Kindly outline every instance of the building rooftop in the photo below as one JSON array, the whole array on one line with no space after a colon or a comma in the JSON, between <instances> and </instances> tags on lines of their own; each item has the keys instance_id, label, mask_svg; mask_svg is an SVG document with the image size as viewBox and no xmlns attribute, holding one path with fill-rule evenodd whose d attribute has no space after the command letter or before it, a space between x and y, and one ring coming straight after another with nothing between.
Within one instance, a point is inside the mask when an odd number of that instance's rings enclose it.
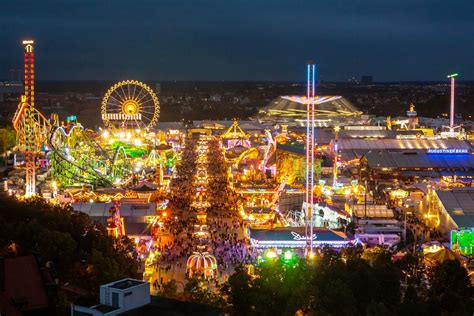
<instances>
[{"instance_id":1,"label":"building rooftop","mask_svg":"<svg viewBox=\"0 0 474 316\"><path fill-rule=\"evenodd\" d=\"M445 191L437 190L436 192L443 206L450 216L456 223L460 228L469 228L474 227L474 188L456 188L449 191Z\"/></svg>"},{"instance_id":2,"label":"building rooftop","mask_svg":"<svg viewBox=\"0 0 474 316\"><path fill-rule=\"evenodd\" d=\"M118 289L126 289L140 285L146 283L146 282L129 278L129 279L120 280L120 281L113 283L107 285L107 287Z\"/></svg>"},{"instance_id":3,"label":"building rooftop","mask_svg":"<svg viewBox=\"0 0 474 316\"><path fill-rule=\"evenodd\" d=\"M461 169L474 170L474 155L468 154L437 154L417 153L391 152L384 151L380 152L368 152L365 156L367 163L370 168L426 168L449 169Z\"/></svg>"},{"instance_id":4,"label":"building rooftop","mask_svg":"<svg viewBox=\"0 0 474 316\"><path fill-rule=\"evenodd\" d=\"M306 155L306 151L303 145L299 145L281 144L277 144L277 150L286 151L295 154L299 155L304 156Z\"/></svg>"},{"instance_id":5,"label":"building rooftop","mask_svg":"<svg viewBox=\"0 0 474 316\"><path fill-rule=\"evenodd\" d=\"M305 235L305 227L278 227L280 228L268 229L256 229L250 228L249 231L250 238L260 241L269 241L271 240L276 241L280 240L283 241L287 240L290 241L294 241L303 240ZM315 241L322 242L347 241L348 239L346 235L342 232L320 227L321 228L316 227L312 230L315 237Z\"/></svg>"},{"instance_id":6,"label":"building rooftop","mask_svg":"<svg viewBox=\"0 0 474 316\"><path fill-rule=\"evenodd\" d=\"M3 260L3 264L0 264L3 268L3 271L0 271L0 278L3 282L0 284L5 296L9 299L7 304L11 304L14 306L22 306L23 311L30 311L48 308L48 299L41 274L35 258L33 255L28 255L11 258L7 258Z\"/></svg>"},{"instance_id":7,"label":"building rooftop","mask_svg":"<svg viewBox=\"0 0 474 316\"><path fill-rule=\"evenodd\" d=\"M185 129L183 123L184 122L158 122L156 125L156 129L161 130L165 130L174 129L176 130Z\"/></svg>"},{"instance_id":8,"label":"building rooftop","mask_svg":"<svg viewBox=\"0 0 474 316\"><path fill-rule=\"evenodd\" d=\"M120 215L124 217L137 217L154 216L156 213L156 202L151 202L149 203L122 203L120 206ZM76 202L71 205L75 211L78 211L86 214L92 217L109 217L110 213L109 212L110 208L114 206L114 203L110 202L109 203L99 202L89 203L91 202Z\"/></svg>"},{"instance_id":9,"label":"building rooftop","mask_svg":"<svg viewBox=\"0 0 474 316\"><path fill-rule=\"evenodd\" d=\"M210 306L192 302L181 301L177 300L154 296L150 296L151 301L150 304L128 311L118 314L121 316L145 316L149 315L172 316L183 316L187 315L204 316L216 316L223 315L222 310Z\"/></svg>"},{"instance_id":10,"label":"building rooftop","mask_svg":"<svg viewBox=\"0 0 474 316\"><path fill-rule=\"evenodd\" d=\"M99 311L104 314L119 309L119 307L113 307L109 305L99 304L92 307L91 308Z\"/></svg>"},{"instance_id":11,"label":"building rooftop","mask_svg":"<svg viewBox=\"0 0 474 316\"><path fill-rule=\"evenodd\" d=\"M420 139L354 139L349 138L347 139L339 139L338 144L340 150L417 150L423 150L444 148L445 149L451 148L472 150L472 146L468 141L451 139L447 140L443 139L436 140Z\"/></svg>"}]
</instances>

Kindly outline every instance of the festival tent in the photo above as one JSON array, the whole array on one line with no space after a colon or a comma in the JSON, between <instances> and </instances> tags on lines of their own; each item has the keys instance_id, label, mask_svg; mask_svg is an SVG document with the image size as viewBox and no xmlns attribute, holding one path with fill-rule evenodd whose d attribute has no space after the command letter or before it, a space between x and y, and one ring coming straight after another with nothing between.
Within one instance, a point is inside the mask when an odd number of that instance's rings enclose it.
<instances>
[{"instance_id":1,"label":"festival tent","mask_svg":"<svg viewBox=\"0 0 474 316\"><path fill-rule=\"evenodd\" d=\"M443 262L447 260L457 260L464 263L465 259L464 258L451 250L447 248L443 247L443 248L435 252L427 253L424 257L429 260L435 262L439 262L439 263Z\"/></svg>"}]
</instances>

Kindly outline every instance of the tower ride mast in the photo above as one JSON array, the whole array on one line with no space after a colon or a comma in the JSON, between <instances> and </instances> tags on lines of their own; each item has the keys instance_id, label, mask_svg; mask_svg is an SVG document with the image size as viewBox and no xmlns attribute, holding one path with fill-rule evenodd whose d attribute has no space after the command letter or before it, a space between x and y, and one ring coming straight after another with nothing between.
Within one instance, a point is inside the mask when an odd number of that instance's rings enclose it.
<instances>
[{"instance_id":1,"label":"tower ride mast","mask_svg":"<svg viewBox=\"0 0 474 316\"><path fill-rule=\"evenodd\" d=\"M307 253L313 253L313 229L314 223L313 219L314 199L313 195L314 187L314 144L315 140L314 133L315 128L314 124L315 108L315 88L316 70L314 62L309 62L307 66L307 117L306 150L306 198L305 202L306 208L306 225L305 229L306 233L307 249Z\"/></svg>"},{"instance_id":2,"label":"tower ride mast","mask_svg":"<svg viewBox=\"0 0 474 316\"><path fill-rule=\"evenodd\" d=\"M25 95L24 93L25 110L24 114L25 118L25 156L26 178L25 182L26 186L25 193L27 197L35 194L36 189L35 160L35 154L37 145L36 142L36 132L35 111L34 107L35 103L34 92L34 40L23 40L24 54L24 79Z\"/></svg>"}]
</instances>

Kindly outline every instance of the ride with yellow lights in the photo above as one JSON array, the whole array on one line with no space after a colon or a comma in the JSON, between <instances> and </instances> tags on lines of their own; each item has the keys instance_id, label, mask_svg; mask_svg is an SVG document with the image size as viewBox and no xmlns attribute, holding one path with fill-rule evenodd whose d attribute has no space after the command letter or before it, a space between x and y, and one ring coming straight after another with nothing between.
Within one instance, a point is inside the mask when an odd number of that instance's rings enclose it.
<instances>
[{"instance_id":1,"label":"ride with yellow lights","mask_svg":"<svg viewBox=\"0 0 474 316\"><path fill-rule=\"evenodd\" d=\"M125 187L133 184L139 179L155 177L156 182L162 181L164 174L169 173L178 158L177 150L168 144L164 135L153 129L159 117L159 101L153 90L144 83L133 80L126 80L113 85L106 93L102 101L101 114L105 126L98 132L84 128L74 117L65 124L56 124L51 130L48 143L50 150L49 156L51 163L51 175L56 184L61 187L69 186L88 185L95 187Z\"/></svg>"}]
</instances>

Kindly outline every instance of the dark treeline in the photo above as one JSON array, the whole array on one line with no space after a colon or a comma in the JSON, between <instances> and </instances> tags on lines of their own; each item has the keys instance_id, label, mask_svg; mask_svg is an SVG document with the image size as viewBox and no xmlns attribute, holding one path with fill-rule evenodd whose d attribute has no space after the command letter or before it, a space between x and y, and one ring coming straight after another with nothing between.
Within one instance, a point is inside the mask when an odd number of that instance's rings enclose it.
<instances>
[{"instance_id":1,"label":"dark treeline","mask_svg":"<svg viewBox=\"0 0 474 316\"><path fill-rule=\"evenodd\" d=\"M73 211L71 207L52 206L41 199L32 199L25 202L20 202L8 197L0 196L0 246L4 257L11 257L31 254L35 255L40 268L44 274L57 281L51 294L59 313L65 312L73 301L80 297L85 298L98 296L99 285L127 277L135 277L138 269L138 263L132 241L126 237L115 240L107 235L106 229L101 225L92 221L87 214Z\"/></svg>"},{"instance_id":2,"label":"dark treeline","mask_svg":"<svg viewBox=\"0 0 474 316\"><path fill-rule=\"evenodd\" d=\"M233 315L294 315L298 312L309 315L472 315L474 309L472 291L467 271L456 261L447 261L436 266L425 265L420 258L409 255L396 262L392 262L391 253L379 248L369 252L354 248L346 249L339 253L329 249L323 249L320 255L313 261L299 260L289 262L282 259L269 260L256 269L255 275L249 275L243 266L237 269L222 290L228 303L227 307Z\"/></svg>"}]
</instances>

